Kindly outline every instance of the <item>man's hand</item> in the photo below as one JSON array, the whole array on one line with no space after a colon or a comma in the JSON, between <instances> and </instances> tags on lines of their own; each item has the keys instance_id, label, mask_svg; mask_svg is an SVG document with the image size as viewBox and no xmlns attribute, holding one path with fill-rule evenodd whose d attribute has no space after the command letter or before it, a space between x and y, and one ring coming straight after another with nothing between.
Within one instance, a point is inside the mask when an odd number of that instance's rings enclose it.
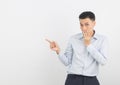
<instances>
[{"instance_id":1,"label":"man's hand","mask_svg":"<svg viewBox=\"0 0 120 85\"><path fill-rule=\"evenodd\" d=\"M59 55L60 49L58 45L55 41L51 41L47 39L46 38L47 43L48 41L50 45L50 49L54 51L56 51L57 55L58 53Z\"/></svg>"},{"instance_id":2,"label":"man's hand","mask_svg":"<svg viewBox=\"0 0 120 85\"><path fill-rule=\"evenodd\" d=\"M84 42L84 43L87 47L90 43L93 33L93 31L85 31L87 32L83 32Z\"/></svg>"}]
</instances>

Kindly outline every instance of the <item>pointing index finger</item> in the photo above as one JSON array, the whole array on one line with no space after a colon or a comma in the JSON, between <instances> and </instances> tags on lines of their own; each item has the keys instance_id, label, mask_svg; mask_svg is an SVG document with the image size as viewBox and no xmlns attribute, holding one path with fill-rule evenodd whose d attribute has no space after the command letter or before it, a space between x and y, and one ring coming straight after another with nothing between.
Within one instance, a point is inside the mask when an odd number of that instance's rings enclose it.
<instances>
[{"instance_id":1,"label":"pointing index finger","mask_svg":"<svg viewBox=\"0 0 120 85\"><path fill-rule=\"evenodd\" d=\"M52 43L50 40L46 39L44 39L50 43Z\"/></svg>"}]
</instances>

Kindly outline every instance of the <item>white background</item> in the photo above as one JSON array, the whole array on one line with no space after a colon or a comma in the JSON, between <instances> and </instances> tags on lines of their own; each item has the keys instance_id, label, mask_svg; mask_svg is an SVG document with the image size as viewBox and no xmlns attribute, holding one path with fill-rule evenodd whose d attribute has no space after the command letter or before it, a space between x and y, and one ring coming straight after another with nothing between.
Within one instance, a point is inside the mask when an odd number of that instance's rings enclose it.
<instances>
[{"instance_id":1,"label":"white background","mask_svg":"<svg viewBox=\"0 0 120 85\"><path fill-rule=\"evenodd\" d=\"M45 37L51 40L55 40L60 46L62 50L64 50L67 44L67 42L70 36L77 33L81 32L80 30L79 21L78 17L81 12L88 10L93 11L96 15L96 21L97 23L95 27L96 32L106 35L109 39L109 45L110 43L108 61L106 65L100 67L100 70L98 78L101 83L101 85L120 85L120 65L119 67L120 61L120 45L119 47L120 41L120 37L119 39L120 33L120 21L119 0L0 0L0 85L64 85L64 84L66 77L66 67L61 63L57 57L56 53L50 50L48 42L45 41Z\"/></svg>"}]
</instances>

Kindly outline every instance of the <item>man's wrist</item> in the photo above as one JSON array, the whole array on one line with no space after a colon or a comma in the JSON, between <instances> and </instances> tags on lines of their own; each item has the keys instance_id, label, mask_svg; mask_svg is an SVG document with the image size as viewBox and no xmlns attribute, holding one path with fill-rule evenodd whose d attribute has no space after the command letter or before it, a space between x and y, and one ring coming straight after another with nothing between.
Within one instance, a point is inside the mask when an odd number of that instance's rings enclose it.
<instances>
[{"instance_id":1,"label":"man's wrist","mask_svg":"<svg viewBox=\"0 0 120 85\"><path fill-rule=\"evenodd\" d=\"M90 43L90 40L85 40L84 42L87 47Z\"/></svg>"}]
</instances>

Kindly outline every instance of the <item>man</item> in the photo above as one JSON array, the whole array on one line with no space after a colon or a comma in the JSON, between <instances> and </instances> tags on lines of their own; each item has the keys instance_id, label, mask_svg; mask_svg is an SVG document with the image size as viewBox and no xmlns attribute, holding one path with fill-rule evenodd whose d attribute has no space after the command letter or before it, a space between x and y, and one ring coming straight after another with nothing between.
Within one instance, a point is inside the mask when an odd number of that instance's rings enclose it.
<instances>
[{"instance_id":1,"label":"man","mask_svg":"<svg viewBox=\"0 0 120 85\"><path fill-rule=\"evenodd\" d=\"M50 44L50 48L58 54L58 56L62 63L68 67L67 74L68 72L67 78L65 84L66 85L100 85L98 80L96 76L98 75L99 65L104 65L106 63L107 57L107 40L105 36L97 34L94 29L95 23L96 25L95 18L95 14L93 12L89 11L85 11L79 15L80 27L82 33L77 34L72 36L69 41L68 44L68 45L64 53L62 53L58 44L54 41L53 42L47 39L46 39Z\"/></svg>"}]
</instances>

